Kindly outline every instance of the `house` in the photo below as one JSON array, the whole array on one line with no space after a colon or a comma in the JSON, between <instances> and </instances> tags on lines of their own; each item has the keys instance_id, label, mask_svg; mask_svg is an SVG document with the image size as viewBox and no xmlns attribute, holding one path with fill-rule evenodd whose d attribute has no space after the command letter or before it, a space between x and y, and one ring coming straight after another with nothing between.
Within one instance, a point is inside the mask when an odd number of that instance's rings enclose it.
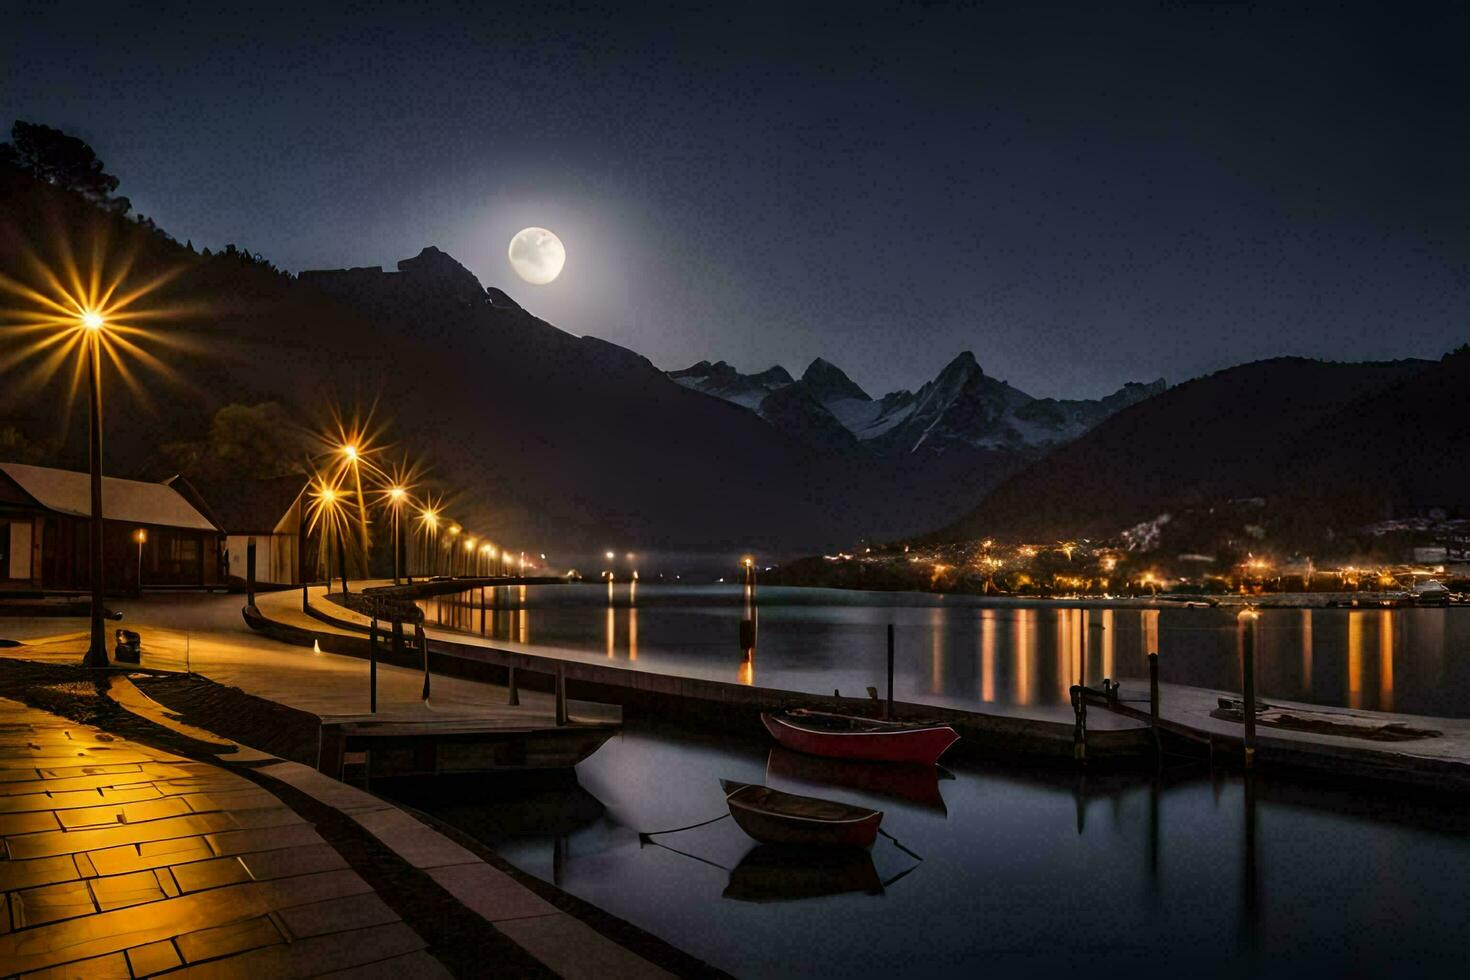
<instances>
[{"instance_id":1,"label":"house","mask_svg":"<svg viewBox=\"0 0 1470 980\"><path fill-rule=\"evenodd\" d=\"M220 527L172 487L164 484L103 477L103 584L111 592L131 592L143 587L206 587L224 583L224 533ZM77 591L91 588L88 549L91 516L90 479L88 473L15 463L0 463L0 591Z\"/></svg>"},{"instance_id":2,"label":"house","mask_svg":"<svg viewBox=\"0 0 1470 980\"><path fill-rule=\"evenodd\" d=\"M227 576L236 584L246 581L248 546L253 539L256 545L256 583L263 585L293 585L301 582L298 541L301 530L301 510L307 478L300 475L289 475L278 478L210 480L175 476L166 482L226 532ZM315 550L308 541L308 559L315 559ZM315 580L315 569L310 569L307 576Z\"/></svg>"}]
</instances>

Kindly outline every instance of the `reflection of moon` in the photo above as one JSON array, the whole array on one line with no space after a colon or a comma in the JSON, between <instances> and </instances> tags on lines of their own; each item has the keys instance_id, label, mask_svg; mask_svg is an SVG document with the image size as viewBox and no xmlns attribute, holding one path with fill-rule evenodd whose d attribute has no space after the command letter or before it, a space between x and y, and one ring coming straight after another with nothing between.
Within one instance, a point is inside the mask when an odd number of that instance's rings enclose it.
<instances>
[{"instance_id":1,"label":"reflection of moon","mask_svg":"<svg viewBox=\"0 0 1470 980\"><path fill-rule=\"evenodd\" d=\"M549 230L538 227L528 227L517 233L510 242L508 253L509 262L517 274L528 283L543 285L554 281L563 269L566 257L565 249L560 239Z\"/></svg>"}]
</instances>

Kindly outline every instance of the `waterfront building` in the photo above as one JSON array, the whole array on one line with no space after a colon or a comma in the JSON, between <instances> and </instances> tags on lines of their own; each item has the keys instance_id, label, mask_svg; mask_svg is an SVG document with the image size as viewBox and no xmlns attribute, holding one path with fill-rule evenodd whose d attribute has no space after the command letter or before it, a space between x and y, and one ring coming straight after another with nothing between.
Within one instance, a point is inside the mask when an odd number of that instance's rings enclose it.
<instances>
[{"instance_id":1,"label":"waterfront building","mask_svg":"<svg viewBox=\"0 0 1470 980\"><path fill-rule=\"evenodd\" d=\"M307 478L298 474L267 479L234 478L217 480L191 479L178 476L166 481L225 532L226 574L233 584L242 585L247 577L248 544L253 540L256 546L256 580L258 584L291 585L300 584L299 536L302 529L302 508ZM308 541L308 558L313 552Z\"/></svg>"},{"instance_id":2,"label":"waterfront building","mask_svg":"<svg viewBox=\"0 0 1470 980\"><path fill-rule=\"evenodd\" d=\"M103 579L109 592L134 592L141 586L206 587L223 584L224 531L174 488L166 484L103 477L104 558ZM15 463L0 463L0 592L70 592L91 588L87 553L91 515L89 474L81 472Z\"/></svg>"}]
</instances>

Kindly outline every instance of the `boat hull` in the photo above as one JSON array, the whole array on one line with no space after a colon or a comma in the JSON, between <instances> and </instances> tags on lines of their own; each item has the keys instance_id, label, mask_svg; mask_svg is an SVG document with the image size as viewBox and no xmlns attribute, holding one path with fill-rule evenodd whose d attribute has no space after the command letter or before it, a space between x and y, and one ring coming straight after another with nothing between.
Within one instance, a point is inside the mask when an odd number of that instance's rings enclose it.
<instances>
[{"instance_id":1,"label":"boat hull","mask_svg":"<svg viewBox=\"0 0 1470 980\"><path fill-rule=\"evenodd\" d=\"M860 848L871 846L875 840L883 818L882 812L818 799L777 793L760 786L730 783L728 787L727 804L735 823L749 836L761 843L791 847ZM772 808L761 800L764 794L845 811L830 817L805 816Z\"/></svg>"},{"instance_id":2,"label":"boat hull","mask_svg":"<svg viewBox=\"0 0 1470 980\"><path fill-rule=\"evenodd\" d=\"M761 717L765 726L775 740L784 747L798 752L834 758L933 766L944 752L958 740L959 736L952 728L945 726L865 732L824 731L797 725L779 716L764 712Z\"/></svg>"}]
</instances>

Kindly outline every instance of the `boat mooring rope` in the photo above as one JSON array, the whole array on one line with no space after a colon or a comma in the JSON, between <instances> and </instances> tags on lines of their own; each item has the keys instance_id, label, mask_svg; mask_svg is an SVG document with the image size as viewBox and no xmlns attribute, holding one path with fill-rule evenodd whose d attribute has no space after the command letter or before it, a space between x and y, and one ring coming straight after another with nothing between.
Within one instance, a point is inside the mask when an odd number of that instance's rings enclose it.
<instances>
[{"instance_id":1,"label":"boat mooring rope","mask_svg":"<svg viewBox=\"0 0 1470 980\"><path fill-rule=\"evenodd\" d=\"M729 811L719 816L683 827L654 832L642 832L638 834L640 842L651 842L651 837L682 832L711 824L730 817Z\"/></svg>"},{"instance_id":2,"label":"boat mooring rope","mask_svg":"<svg viewBox=\"0 0 1470 980\"><path fill-rule=\"evenodd\" d=\"M924 860L921 856L909 849L902 844L891 834L879 827L877 832L889 840L900 850L912 857L919 862Z\"/></svg>"}]
</instances>

